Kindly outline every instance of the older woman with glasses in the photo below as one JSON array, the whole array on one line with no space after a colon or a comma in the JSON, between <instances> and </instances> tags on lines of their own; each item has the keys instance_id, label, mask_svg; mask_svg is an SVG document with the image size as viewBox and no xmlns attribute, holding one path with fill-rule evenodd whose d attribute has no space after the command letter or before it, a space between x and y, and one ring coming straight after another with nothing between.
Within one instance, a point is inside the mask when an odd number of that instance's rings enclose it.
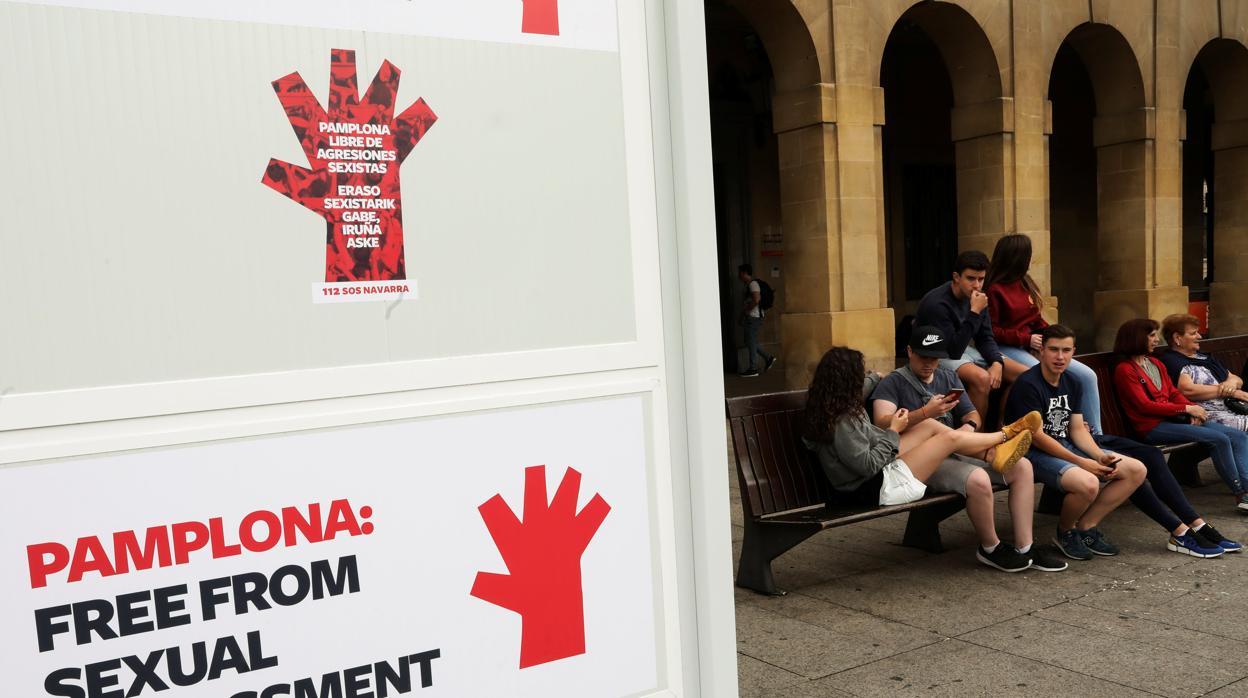
<instances>
[{"instance_id":1,"label":"older woman with glasses","mask_svg":"<svg viewBox=\"0 0 1248 698\"><path fill-rule=\"evenodd\" d=\"M1231 372L1216 358L1199 350L1201 337L1197 318L1189 314L1173 314L1164 319L1161 326L1162 337L1170 348L1159 356L1168 371L1170 379L1187 399L1201 406L1207 413L1209 422L1220 424L1242 431L1248 431L1248 414L1235 412L1229 405L1235 400L1248 401L1248 393L1243 390L1243 379Z\"/></svg>"}]
</instances>

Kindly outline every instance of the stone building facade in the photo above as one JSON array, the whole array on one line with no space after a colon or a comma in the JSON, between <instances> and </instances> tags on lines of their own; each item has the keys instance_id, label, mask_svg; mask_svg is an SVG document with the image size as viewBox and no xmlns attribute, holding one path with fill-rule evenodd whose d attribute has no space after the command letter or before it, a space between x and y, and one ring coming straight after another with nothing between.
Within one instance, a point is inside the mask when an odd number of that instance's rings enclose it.
<instances>
[{"instance_id":1,"label":"stone building facade","mask_svg":"<svg viewBox=\"0 0 1248 698\"><path fill-rule=\"evenodd\" d=\"M849 344L864 351L875 368L892 368L896 327L927 288L946 279L958 249L991 250L997 237L1015 231L1033 238L1033 275L1049 298L1047 313L1077 327L1082 351L1106 348L1123 319L1185 311L1192 297L1209 299L1210 331L1218 336L1248 331L1248 0L706 0L718 217L725 293L726 363L731 366L732 311L738 300L734 263L749 261L779 292L779 305L765 330L765 340L779 346L789 387L804 387L819 356L832 344Z\"/></svg>"}]
</instances>

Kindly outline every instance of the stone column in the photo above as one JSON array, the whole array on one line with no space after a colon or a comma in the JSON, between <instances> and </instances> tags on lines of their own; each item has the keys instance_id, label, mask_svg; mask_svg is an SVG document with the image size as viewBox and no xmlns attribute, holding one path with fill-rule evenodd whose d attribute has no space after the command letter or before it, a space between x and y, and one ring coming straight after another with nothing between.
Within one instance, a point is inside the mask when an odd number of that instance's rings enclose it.
<instances>
[{"instance_id":1,"label":"stone column","mask_svg":"<svg viewBox=\"0 0 1248 698\"><path fill-rule=\"evenodd\" d=\"M1213 127L1214 175L1212 207L1213 229L1214 282L1210 286L1210 332L1218 336L1248 333L1248 119L1228 122L1215 122Z\"/></svg>"},{"instance_id":2,"label":"stone column","mask_svg":"<svg viewBox=\"0 0 1248 698\"><path fill-rule=\"evenodd\" d=\"M782 223L785 230L786 278L786 311L781 319L787 387L805 388L821 355L832 345L850 345L866 354L869 368L891 371L894 359L892 310L885 306L887 284L884 251L880 128L883 113L882 92L877 88L840 88L831 84L821 84L775 96L772 113L779 146Z\"/></svg>"},{"instance_id":3,"label":"stone column","mask_svg":"<svg viewBox=\"0 0 1248 698\"><path fill-rule=\"evenodd\" d=\"M1057 299L1051 296L1051 257L1049 205L1048 136L1052 131L1051 105L1047 99L1047 89L1051 68L1051 59L1046 60L1042 47L1044 6L1039 3L1011 3L1012 23L1011 30L1012 50L1013 120L1012 148L1013 152L1014 231L1031 237L1033 252L1030 274L1046 296L1045 317L1051 322L1057 321Z\"/></svg>"},{"instance_id":4,"label":"stone column","mask_svg":"<svg viewBox=\"0 0 1248 698\"><path fill-rule=\"evenodd\" d=\"M1007 232L1015 230L1014 199L1014 150L1013 146L1014 114L1012 98L1000 98L976 104L955 107L952 112L951 137L955 144L959 250L977 249L990 256L997 239Z\"/></svg>"},{"instance_id":5,"label":"stone column","mask_svg":"<svg viewBox=\"0 0 1248 698\"><path fill-rule=\"evenodd\" d=\"M1137 317L1161 317L1187 308L1187 288L1178 284L1177 259L1169 258L1175 272L1158 273L1158 250L1155 219L1155 112L1150 107L1118 115L1098 116L1094 123L1094 144L1097 150L1098 184L1097 250L1098 254L1098 289L1093 300L1096 329L1095 350L1110 350L1118 328L1125 320Z\"/></svg>"}]
</instances>

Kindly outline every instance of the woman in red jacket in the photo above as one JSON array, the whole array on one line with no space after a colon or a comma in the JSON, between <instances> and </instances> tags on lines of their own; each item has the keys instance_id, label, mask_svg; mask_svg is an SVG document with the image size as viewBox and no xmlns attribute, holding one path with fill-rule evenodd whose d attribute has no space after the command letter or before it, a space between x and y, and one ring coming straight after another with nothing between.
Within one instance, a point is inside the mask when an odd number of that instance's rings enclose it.
<instances>
[{"instance_id":1,"label":"woman in red jacket","mask_svg":"<svg viewBox=\"0 0 1248 698\"><path fill-rule=\"evenodd\" d=\"M1049 324L1041 315L1043 300L1037 285L1029 274L1032 251L1030 239L1023 234L1009 234L997 240L984 284L993 335L1002 353L1007 357L1028 367L1038 364L1036 353L1040 350L1040 332ZM1072 360L1066 371L1079 383L1082 396L1082 415L1094 434L1101 434L1101 413L1097 377L1093 370L1077 360Z\"/></svg>"},{"instance_id":2,"label":"woman in red jacket","mask_svg":"<svg viewBox=\"0 0 1248 698\"><path fill-rule=\"evenodd\" d=\"M1164 365L1148 354L1160 344L1158 322L1143 318L1126 321L1118 330L1114 350L1123 360L1115 367L1114 378L1115 390L1126 414L1136 432L1150 444L1167 444L1198 442L1209 448L1216 470L1233 492L1239 509L1248 511L1248 495L1245 491L1248 480L1248 434L1232 427L1208 421L1204 408L1189 401L1173 384Z\"/></svg>"}]
</instances>

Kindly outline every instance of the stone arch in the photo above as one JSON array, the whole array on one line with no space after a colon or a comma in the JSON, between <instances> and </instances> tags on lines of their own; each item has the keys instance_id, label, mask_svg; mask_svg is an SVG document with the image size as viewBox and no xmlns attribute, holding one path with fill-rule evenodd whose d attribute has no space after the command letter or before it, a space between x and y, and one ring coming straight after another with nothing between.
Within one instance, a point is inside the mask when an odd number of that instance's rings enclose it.
<instances>
[{"instance_id":1,"label":"stone arch","mask_svg":"<svg viewBox=\"0 0 1248 698\"><path fill-rule=\"evenodd\" d=\"M758 33L772 65L777 93L797 90L822 82L832 82L828 77L831 72L827 55L820 54L807 21L798 7L790 0L727 0L726 4L738 11Z\"/></svg>"},{"instance_id":2,"label":"stone arch","mask_svg":"<svg viewBox=\"0 0 1248 698\"><path fill-rule=\"evenodd\" d=\"M1003 94L1000 66L991 43L979 22L965 9L955 4L946 2L921 2L912 6L899 16L889 35L890 39L900 23L911 22L917 25L932 39L944 60L953 90L955 106L966 106L1000 98ZM886 41L884 51L888 51Z\"/></svg>"},{"instance_id":3,"label":"stone arch","mask_svg":"<svg viewBox=\"0 0 1248 698\"><path fill-rule=\"evenodd\" d=\"M1111 25L1088 22L1077 26L1069 32L1060 44L1068 45L1080 58L1091 80L1095 94L1098 116L1118 114L1147 107L1148 103L1141 68L1135 53L1125 36ZM1050 91L1052 75L1052 64L1057 61L1056 54L1050 65Z\"/></svg>"},{"instance_id":4,"label":"stone arch","mask_svg":"<svg viewBox=\"0 0 1248 698\"><path fill-rule=\"evenodd\" d=\"M1127 39L1111 25L1088 22L1074 27L1059 45L1050 67L1048 86L1049 126L1050 235L1053 293L1070 300L1092 297L1094 303L1071 303L1062 318L1084 337L1091 335L1096 349L1108 349L1121 320L1134 316L1148 316L1155 307L1172 307L1176 299L1159 297L1160 290L1154 289L1155 271L1154 211L1149 201L1155 192L1155 112L1148 104L1143 75L1135 53ZM1181 292L1181 286L1163 292Z\"/></svg>"},{"instance_id":5,"label":"stone arch","mask_svg":"<svg viewBox=\"0 0 1248 698\"><path fill-rule=\"evenodd\" d=\"M1248 330L1248 219L1248 52L1248 48L1236 40L1219 38L1207 42L1197 54L1188 72L1185 93L1185 107L1188 118L1184 160L1184 243L1185 265L1189 253L1206 253L1206 245L1193 243L1208 243L1209 299L1210 331L1215 334L1233 334ZM1189 94L1198 85L1204 95ZM1200 205L1203 197L1208 207Z\"/></svg>"},{"instance_id":6,"label":"stone arch","mask_svg":"<svg viewBox=\"0 0 1248 698\"><path fill-rule=\"evenodd\" d=\"M948 278L948 268L960 249L990 249L997 237L1013 228L1013 101L1005 96L998 57L983 27L967 10L953 3L933 2L912 5L896 18L881 53L878 83L883 87L886 113L882 134L885 177L886 236L889 251L890 303L896 309L909 311L923 291ZM919 258L931 263L914 265Z\"/></svg>"}]
</instances>

